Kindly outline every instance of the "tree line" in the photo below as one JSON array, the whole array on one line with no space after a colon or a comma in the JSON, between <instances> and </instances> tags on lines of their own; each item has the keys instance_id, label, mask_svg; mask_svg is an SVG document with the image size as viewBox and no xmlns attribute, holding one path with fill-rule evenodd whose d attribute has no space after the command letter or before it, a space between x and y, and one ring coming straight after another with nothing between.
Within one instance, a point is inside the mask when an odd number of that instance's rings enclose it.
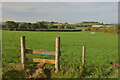
<instances>
[{"instance_id":1,"label":"tree line","mask_svg":"<svg viewBox=\"0 0 120 80\"><path fill-rule=\"evenodd\" d=\"M22 23L11 21L7 21L3 23L2 26L3 29L14 30L30 30L43 29L66 29L64 28L69 29L71 28L71 30L73 26L72 26L67 23L61 24L63 23L53 22L54 21L50 22L43 21L39 22L33 23L28 22L30 23L24 22L20 22Z\"/></svg>"},{"instance_id":2,"label":"tree line","mask_svg":"<svg viewBox=\"0 0 120 80\"><path fill-rule=\"evenodd\" d=\"M7 22L3 22L2 26L3 30L21 30L19 31L23 30L21 31L28 30L34 30L49 29L76 29L76 27L89 27L93 25L83 25L69 24L67 22L63 23L56 22L52 21L51 22L43 21L38 22L34 23L26 22L19 22L9 21L5 21Z\"/></svg>"},{"instance_id":3,"label":"tree line","mask_svg":"<svg viewBox=\"0 0 120 80\"><path fill-rule=\"evenodd\" d=\"M116 25L114 25L110 27L105 27L107 24L106 25L102 23L103 24L104 26L102 28L96 27L95 28L91 27L92 25L97 24L101 24L101 23L95 22L84 22L76 24L68 24L67 22L63 23L56 22L52 21L51 22L43 21L38 22L34 23L26 22L19 22L9 21L7 21L5 22L2 23L2 28L3 30L7 30L14 31L12 30L17 31L83 31L81 30L88 31L93 31L109 33L120 33L120 26ZM1 27L1 23L0 25Z\"/></svg>"}]
</instances>

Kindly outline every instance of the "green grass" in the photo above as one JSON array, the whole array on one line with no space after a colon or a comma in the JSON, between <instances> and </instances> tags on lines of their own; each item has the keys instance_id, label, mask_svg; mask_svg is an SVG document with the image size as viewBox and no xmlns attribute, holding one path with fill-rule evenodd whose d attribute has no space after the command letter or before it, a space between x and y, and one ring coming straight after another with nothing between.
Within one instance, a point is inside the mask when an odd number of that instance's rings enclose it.
<instances>
[{"instance_id":1,"label":"green grass","mask_svg":"<svg viewBox=\"0 0 120 80\"><path fill-rule=\"evenodd\" d=\"M51 77L54 78L68 78L79 77L80 67L82 59L82 46L86 46L86 54L85 58L86 64L86 73L83 77L95 78L102 77L107 77L115 75L116 74L109 74L105 73L105 69L109 68L111 66L110 63L112 61L118 61L118 38L117 34L109 34L101 33L97 32L96 34L92 35L91 36L90 32L40 32L14 31L3 31L2 34L2 58L3 72L5 72L7 71L5 67L10 63L17 64L21 63L20 62L21 55L20 50L20 36L25 36L26 38L26 48L33 49L44 50L51 51L55 51L55 38L57 37L61 37L60 48L61 52L60 63L61 70L56 74L55 74L53 69L55 65L47 65L48 69L51 66L52 66ZM54 59L54 56L37 55L33 54L27 54L27 58L28 57L34 58L33 57L37 58L41 58ZM5 74L7 76L8 74L9 73ZM19 75L15 76L18 77L18 76Z\"/></svg>"}]
</instances>

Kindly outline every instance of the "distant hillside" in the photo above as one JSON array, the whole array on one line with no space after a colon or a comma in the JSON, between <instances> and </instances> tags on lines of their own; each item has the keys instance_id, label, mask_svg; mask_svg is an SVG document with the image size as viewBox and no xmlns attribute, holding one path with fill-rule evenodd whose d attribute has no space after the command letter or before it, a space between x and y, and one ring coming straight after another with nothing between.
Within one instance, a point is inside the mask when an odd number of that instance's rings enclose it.
<instances>
[{"instance_id":1,"label":"distant hillside","mask_svg":"<svg viewBox=\"0 0 120 80\"><path fill-rule=\"evenodd\" d=\"M103 25L103 23L96 22L90 21L88 22L83 22L75 24L76 25Z\"/></svg>"}]
</instances>

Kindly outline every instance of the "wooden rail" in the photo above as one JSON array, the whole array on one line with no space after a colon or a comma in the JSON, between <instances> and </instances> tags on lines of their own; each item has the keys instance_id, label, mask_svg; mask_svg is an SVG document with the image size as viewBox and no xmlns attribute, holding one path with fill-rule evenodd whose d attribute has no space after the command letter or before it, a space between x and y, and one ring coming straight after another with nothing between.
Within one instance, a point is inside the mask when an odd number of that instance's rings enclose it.
<instances>
[{"instance_id":1,"label":"wooden rail","mask_svg":"<svg viewBox=\"0 0 120 80\"><path fill-rule=\"evenodd\" d=\"M30 49L26 49L26 53L31 53L42 54L55 55L55 51L48 51L38 50Z\"/></svg>"},{"instance_id":2,"label":"wooden rail","mask_svg":"<svg viewBox=\"0 0 120 80\"><path fill-rule=\"evenodd\" d=\"M41 50L27 49L25 47L25 36L21 36L21 61L23 69L25 69L25 64L26 60L30 61L31 62L37 62L46 63L50 63L55 64L55 72L59 72L58 71L60 68L60 37L56 37L56 51L45 51ZM32 59L28 58L28 60L26 57L26 53L33 53L38 54L51 55L55 55L55 60L45 59L38 59L34 58Z\"/></svg>"},{"instance_id":3,"label":"wooden rail","mask_svg":"<svg viewBox=\"0 0 120 80\"><path fill-rule=\"evenodd\" d=\"M46 63L50 63L55 64L55 60L46 59L42 59L32 58L34 59L31 58L27 58L28 61L33 62L39 62Z\"/></svg>"}]
</instances>

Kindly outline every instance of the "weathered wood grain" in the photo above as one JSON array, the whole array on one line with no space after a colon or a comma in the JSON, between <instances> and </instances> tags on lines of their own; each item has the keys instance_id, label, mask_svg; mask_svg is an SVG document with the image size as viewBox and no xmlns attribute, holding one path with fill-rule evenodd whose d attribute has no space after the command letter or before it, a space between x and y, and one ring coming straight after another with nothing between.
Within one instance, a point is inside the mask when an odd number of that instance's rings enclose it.
<instances>
[{"instance_id":1,"label":"weathered wood grain","mask_svg":"<svg viewBox=\"0 0 120 80\"><path fill-rule=\"evenodd\" d=\"M40 50L30 49L26 49L26 53L31 53L42 54L55 55L55 51L46 51Z\"/></svg>"},{"instance_id":2,"label":"weathered wood grain","mask_svg":"<svg viewBox=\"0 0 120 80\"><path fill-rule=\"evenodd\" d=\"M25 64L26 54L25 51L26 53L25 49L26 51L25 46L25 36L21 36L21 61L23 69L24 71L25 68Z\"/></svg>"},{"instance_id":3,"label":"weathered wood grain","mask_svg":"<svg viewBox=\"0 0 120 80\"><path fill-rule=\"evenodd\" d=\"M55 72L57 73L60 68L60 62L59 58L60 54L60 37L56 37L56 48L55 61L55 70L56 68Z\"/></svg>"},{"instance_id":4,"label":"weathered wood grain","mask_svg":"<svg viewBox=\"0 0 120 80\"><path fill-rule=\"evenodd\" d=\"M39 62L46 63L50 63L55 64L55 60L46 59L42 59L32 58L34 59L31 58L27 58L28 61L33 62Z\"/></svg>"},{"instance_id":5,"label":"weathered wood grain","mask_svg":"<svg viewBox=\"0 0 120 80\"><path fill-rule=\"evenodd\" d=\"M83 50L82 59L82 66L84 69L85 65L85 46L83 46Z\"/></svg>"}]
</instances>

